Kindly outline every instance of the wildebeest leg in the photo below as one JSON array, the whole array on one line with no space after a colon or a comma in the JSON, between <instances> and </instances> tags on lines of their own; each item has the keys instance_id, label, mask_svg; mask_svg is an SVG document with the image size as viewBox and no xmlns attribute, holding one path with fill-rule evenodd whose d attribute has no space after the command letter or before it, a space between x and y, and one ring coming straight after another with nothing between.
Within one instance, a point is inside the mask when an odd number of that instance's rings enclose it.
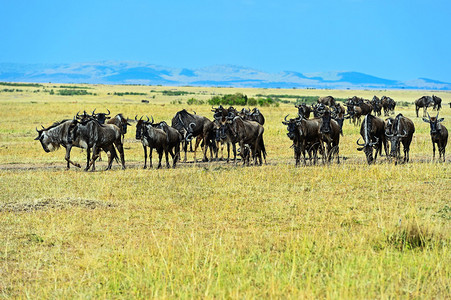
<instances>
[{"instance_id":1,"label":"wildebeest leg","mask_svg":"<svg viewBox=\"0 0 451 300\"><path fill-rule=\"evenodd\" d=\"M145 162L144 160L144 165L143 169L146 169L147 167L147 150L146 146L143 145L144 154L144 158Z\"/></svg>"},{"instance_id":2,"label":"wildebeest leg","mask_svg":"<svg viewBox=\"0 0 451 300\"><path fill-rule=\"evenodd\" d=\"M119 143L116 143L116 146L119 152L122 166L122 170L123 169L127 168L125 166L125 162L124 151L123 144L121 142L117 142Z\"/></svg>"},{"instance_id":3,"label":"wildebeest leg","mask_svg":"<svg viewBox=\"0 0 451 300\"><path fill-rule=\"evenodd\" d=\"M153 147L149 147L149 168L153 168L152 159L152 157Z\"/></svg>"},{"instance_id":4,"label":"wildebeest leg","mask_svg":"<svg viewBox=\"0 0 451 300\"><path fill-rule=\"evenodd\" d=\"M230 143L227 142L227 158L226 162L228 163L230 158Z\"/></svg>"},{"instance_id":5,"label":"wildebeest leg","mask_svg":"<svg viewBox=\"0 0 451 300\"><path fill-rule=\"evenodd\" d=\"M204 144L203 153L203 160L201 161L206 162L208 161L207 154L208 147L207 145L208 141L207 134L205 134L203 140L203 146ZM210 149L210 153L211 155L211 151ZM211 157L212 159L212 154Z\"/></svg>"},{"instance_id":6,"label":"wildebeest leg","mask_svg":"<svg viewBox=\"0 0 451 300\"><path fill-rule=\"evenodd\" d=\"M188 161L187 160L187 151L188 143L185 141L182 146L183 146L184 154L184 162Z\"/></svg>"},{"instance_id":7,"label":"wildebeest leg","mask_svg":"<svg viewBox=\"0 0 451 300\"><path fill-rule=\"evenodd\" d=\"M196 141L194 151L194 162L197 162L196 153L197 153L197 149L201 141L201 139L200 138L196 138ZM206 152L206 147L207 147L204 143L204 148Z\"/></svg>"},{"instance_id":8,"label":"wildebeest leg","mask_svg":"<svg viewBox=\"0 0 451 300\"><path fill-rule=\"evenodd\" d=\"M168 149L164 149L165 156L166 162L166 166L169 170L170 167L168 155Z\"/></svg>"},{"instance_id":9,"label":"wildebeest leg","mask_svg":"<svg viewBox=\"0 0 451 300\"><path fill-rule=\"evenodd\" d=\"M432 141L433 149L433 160L435 160L435 145L434 141ZM440 147L439 150L440 152Z\"/></svg>"},{"instance_id":10,"label":"wildebeest leg","mask_svg":"<svg viewBox=\"0 0 451 300\"><path fill-rule=\"evenodd\" d=\"M70 160L70 154L72 146L73 145L69 145L67 146L66 147L66 152L65 159L67 162L67 169L70 169L70 164L71 164L79 168L81 168L80 164L76 163L74 163L74 162ZM89 157L88 158L89 160Z\"/></svg>"},{"instance_id":11,"label":"wildebeest leg","mask_svg":"<svg viewBox=\"0 0 451 300\"><path fill-rule=\"evenodd\" d=\"M157 149L159 159L159 163L158 164L157 169L160 169L162 167L161 162L163 155L163 149Z\"/></svg>"}]
</instances>

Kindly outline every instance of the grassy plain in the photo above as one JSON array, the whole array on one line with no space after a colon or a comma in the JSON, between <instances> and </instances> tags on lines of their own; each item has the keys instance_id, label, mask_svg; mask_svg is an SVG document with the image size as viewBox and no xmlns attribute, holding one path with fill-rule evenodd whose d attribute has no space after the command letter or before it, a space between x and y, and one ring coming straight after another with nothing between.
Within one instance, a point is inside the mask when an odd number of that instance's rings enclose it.
<instances>
[{"instance_id":1,"label":"grassy plain","mask_svg":"<svg viewBox=\"0 0 451 300\"><path fill-rule=\"evenodd\" d=\"M281 121L286 114L296 115L296 109L290 104L261 109L266 118L264 137L268 154L268 164L261 167L243 167L221 162L180 164L177 169L143 170L142 146L134 139L134 127L126 136L126 170L122 171L116 163L111 171L83 172L78 169L64 170L64 150L46 154L34 139L36 126L48 126L55 121L72 117L79 110L121 112L130 117L152 114L155 119L169 121L178 110L186 108L211 117L210 105L170 104L179 100L183 103L191 97L206 100L215 95L240 92L252 97L258 94L290 94L303 96L366 97L388 95L398 101L411 102L429 91L369 91L237 89L219 88L82 85L97 95L77 96L60 96L42 92L43 88L17 87L21 92L0 92L0 298L243 298L421 298L451 298L451 248L450 159L445 163L433 162L428 125L415 117L413 105L396 109L413 120L416 128L411 150L411 163L396 166L381 159L376 165L366 166L363 154L355 149L359 129L346 122L339 152L345 158L340 165L295 167L291 145ZM444 101L443 109L444 125L451 129L450 93L436 92ZM180 90L195 93L182 96L163 96L162 90ZM75 161L83 162L86 155L78 149L71 154ZM144 95L112 96L114 92L148 93ZM45 84L45 90L58 89L59 85ZM140 103L143 98L149 100L149 104Z\"/></svg>"}]
</instances>

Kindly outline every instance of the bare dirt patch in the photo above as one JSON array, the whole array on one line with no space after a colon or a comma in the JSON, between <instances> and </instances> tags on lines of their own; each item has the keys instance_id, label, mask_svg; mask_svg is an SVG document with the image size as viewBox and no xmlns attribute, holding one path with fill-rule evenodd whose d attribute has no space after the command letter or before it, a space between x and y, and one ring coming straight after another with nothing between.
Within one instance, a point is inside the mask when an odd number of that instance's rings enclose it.
<instances>
[{"instance_id":1,"label":"bare dirt patch","mask_svg":"<svg viewBox=\"0 0 451 300\"><path fill-rule=\"evenodd\" d=\"M42 210L57 209L64 209L76 207L91 209L108 208L114 207L114 205L110 203L105 202L96 200L83 199L65 198L56 199L52 198L47 198L45 199L37 199L29 201L23 202L11 202L0 204L0 212L29 212Z\"/></svg>"}]
</instances>

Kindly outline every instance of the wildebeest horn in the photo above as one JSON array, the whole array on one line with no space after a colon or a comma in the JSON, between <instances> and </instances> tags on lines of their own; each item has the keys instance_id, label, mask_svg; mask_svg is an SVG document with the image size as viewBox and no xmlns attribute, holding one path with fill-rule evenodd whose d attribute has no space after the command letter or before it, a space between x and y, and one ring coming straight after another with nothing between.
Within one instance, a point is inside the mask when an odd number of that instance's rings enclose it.
<instances>
[{"instance_id":1,"label":"wildebeest horn","mask_svg":"<svg viewBox=\"0 0 451 300\"><path fill-rule=\"evenodd\" d=\"M192 124L191 122L188 126L191 131L193 131L196 124L192 122Z\"/></svg>"},{"instance_id":2,"label":"wildebeest horn","mask_svg":"<svg viewBox=\"0 0 451 300\"><path fill-rule=\"evenodd\" d=\"M135 115L135 121L139 121L137 119L137 115Z\"/></svg>"},{"instance_id":3,"label":"wildebeest horn","mask_svg":"<svg viewBox=\"0 0 451 300\"><path fill-rule=\"evenodd\" d=\"M393 134L389 134L385 133L386 136L389 137L393 137Z\"/></svg>"},{"instance_id":4,"label":"wildebeest horn","mask_svg":"<svg viewBox=\"0 0 451 300\"><path fill-rule=\"evenodd\" d=\"M150 120L148 116L146 114L147 122L149 122L149 120Z\"/></svg>"},{"instance_id":5,"label":"wildebeest horn","mask_svg":"<svg viewBox=\"0 0 451 300\"><path fill-rule=\"evenodd\" d=\"M428 112L427 113L429 120L431 119L431 118Z\"/></svg>"},{"instance_id":6,"label":"wildebeest horn","mask_svg":"<svg viewBox=\"0 0 451 300\"><path fill-rule=\"evenodd\" d=\"M359 138L356 143L357 143L357 145L361 146L365 146L365 144L360 144L359 141L361 139L359 136Z\"/></svg>"},{"instance_id":7,"label":"wildebeest horn","mask_svg":"<svg viewBox=\"0 0 451 300\"><path fill-rule=\"evenodd\" d=\"M151 124L154 124L154 119L152 115L151 116L152 119Z\"/></svg>"},{"instance_id":8,"label":"wildebeest horn","mask_svg":"<svg viewBox=\"0 0 451 300\"><path fill-rule=\"evenodd\" d=\"M284 118L285 123L286 122L290 122L287 120L287 118L289 114L287 114Z\"/></svg>"},{"instance_id":9,"label":"wildebeest horn","mask_svg":"<svg viewBox=\"0 0 451 300\"><path fill-rule=\"evenodd\" d=\"M110 112L107 108L108 114L104 114L106 115L110 115Z\"/></svg>"},{"instance_id":10,"label":"wildebeest horn","mask_svg":"<svg viewBox=\"0 0 451 300\"><path fill-rule=\"evenodd\" d=\"M96 108L92 111L92 115L95 116L96 115L95 112ZM86 112L85 113L86 115Z\"/></svg>"}]
</instances>

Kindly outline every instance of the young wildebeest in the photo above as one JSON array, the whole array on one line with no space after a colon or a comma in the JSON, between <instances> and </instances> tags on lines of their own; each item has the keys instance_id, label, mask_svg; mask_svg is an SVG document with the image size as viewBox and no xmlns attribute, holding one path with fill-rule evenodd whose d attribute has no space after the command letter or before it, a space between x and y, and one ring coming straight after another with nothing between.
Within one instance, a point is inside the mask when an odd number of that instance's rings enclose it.
<instances>
[{"instance_id":1,"label":"young wildebeest","mask_svg":"<svg viewBox=\"0 0 451 300\"><path fill-rule=\"evenodd\" d=\"M357 141L357 145L362 146L356 149L359 151L363 150L366 156L368 164L375 162L377 158L378 152L382 155L382 146L384 146L385 152L387 155L387 149L385 135L384 121L379 118L369 114L365 116L365 117L361 127L360 133L364 140L363 144L359 144L360 137ZM373 147L375 150L375 155L373 160Z\"/></svg>"},{"instance_id":2,"label":"young wildebeest","mask_svg":"<svg viewBox=\"0 0 451 300\"><path fill-rule=\"evenodd\" d=\"M66 150L65 160L67 161L67 169L69 169L71 164L79 168L81 167L80 164L74 162L70 160L70 151L73 146L81 148L83 147L77 141L73 141L69 142L68 135L69 127L73 120L62 120L64 121L57 122L47 128L42 127L41 131L36 128L39 136L34 140L39 140L45 152L51 152L56 150L62 145ZM87 160L86 171L89 167L90 155L90 149L87 149Z\"/></svg>"},{"instance_id":3,"label":"young wildebeest","mask_svg":"<svg viewBox=\"0 0 451 300\"><path fill-rule=\"evenodd\" d=\"M247 121L243 120L239 115L233 118L229 117L230 130L233 136L239 141L240 149L240 154L243 160L243 165L246 164L246 159L248 156L246 155L245 146L247 144L249 145L254 162L254 165L257 165L257 158L261 166L262 162L262 154L266 164L266 152L264 143L263 138L264 129L262 125L255 121ZM249 165L249 159L247 159L247 165Z\"/></svg>"},{"instance_id":4,"label":"young wildebeest","mask_svg":"<svg viewBox=\"0 0 451 300\"><path fill-rule=\"evenodd\" d=\"M288 115L286 115L282 124L287 125L287 129L288 131L287 136L293 141L294 155L297 167L300 163L300 159L301 153L303 156L303 162L306 166L306 161L305 152L307 151L311 161L313 156L313 163L316 164L317 159L317 155L318 149L322 146L320 133L321 119L306 119L299 116L298 118L294 119L287 120Z\"/></svg>"},{"instance_id":5,"label":"young wildebeest","mask_svg":"<svg viewBox=\"0 0 451 300\"><path fill-rule=\"evenodd\" d=\"M439 151L439 160L443 156L443 160L445 163L445 152L448 139L448 130L444 125L440 124L445 118L438 119L439 112L436 117L430 117L428 113L428 119L423 117L423 121L430 124L430 132L433 148L433 159L435 159L435 145L436 143Z\"/></svg>"},{"instance_id":6,"label":"young wildebeest","mask_svg":"<svg viewBox=\"0 0 451 300\"><path fill-rule=\"evenodd\" d=\"M110 124L100 124L97 120L93 118L83 121L79 121L74 118L69 126L68 135L68 141L71 143L78 143L82 148L87 149L92 148L92 157L88 167L84 170L88 170L92 165L92 170L95 171L95 161L99 156L99 150L103 149L106 153L110 152L108 163L107 170L111 169L113 159L117 159L117 154L114 147L115 145L120 154L122 169L125 169L124 151L121 136L121 130L116 125Z\"/></svg>"},{"instance_id":7,"label":"young wildebeest","mask_svg":"<svg viewBox=\"0 0 451 300\"><path fill-rule=\"evenodd\" d=\"M385 134L390 142L391 144L390 156L395 159L395 163L399 162L400 156L400 145L402 142L404 150L404 162L409 162L409 156L410 146L415 129L414 124L410 119L405 117L401 114L398 114L395 119L390 119L386 120Z\"/></svg>"}]
</instances>

